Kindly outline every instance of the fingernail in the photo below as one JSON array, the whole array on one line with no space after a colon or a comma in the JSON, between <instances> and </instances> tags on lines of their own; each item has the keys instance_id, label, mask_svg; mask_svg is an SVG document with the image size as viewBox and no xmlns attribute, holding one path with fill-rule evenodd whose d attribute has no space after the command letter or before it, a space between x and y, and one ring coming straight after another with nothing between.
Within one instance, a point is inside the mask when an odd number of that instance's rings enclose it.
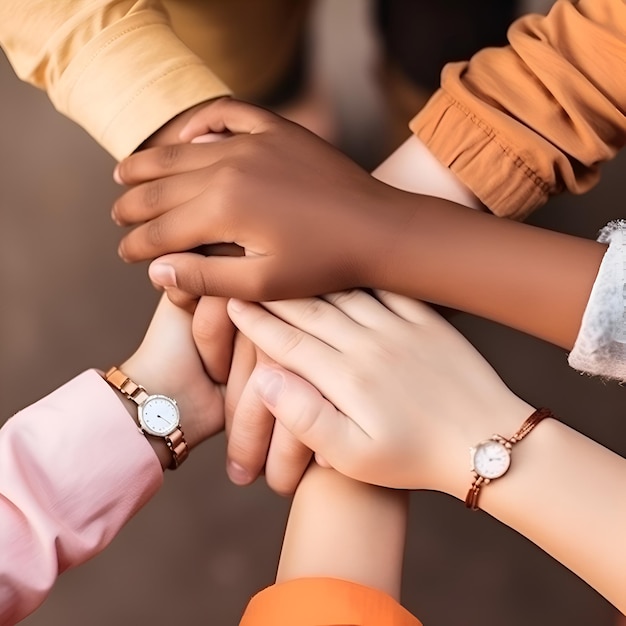
<instances>
[{"instance_id":1,"label":"fingernail","mask_svg":"<svg viewBox=\"0 0 626 626\"><path fill-rule=\"evenodd\" d=\"M264 401L271 406L276 405L284 386L284 378L282 374L275 369L270 367L258 366L255 375L255 388Z\"/></svg>"},{"instance_id":2,"label":"fingernail","mask_svg":"<svg viewBox=\"0 0 626 626\"><path fill-rule=\"evenodd\" d=\"M111 218L114 223L119 226L121 226L121 223L117 217L115 208L113 208L111 212Z\"/></svg>"},{"instance_id":3,"label":"fingernail","mask_svg":"<svg viewBox=\"0 0 626 626\"><path fill-rule=\"evenodd\" d=\"M249 474L245 468L237 463L232 461L228 461L227 468L227 473L231 481L236 484L240 485L244 485L249 483L251 478Z\"/></svg>"},{"instance_id":4,"label":"fingernail","mask_svg":"<svg viewBox=\"0 0 626 626\"><path fill-rule=\"evenodd\" d=\"M149 268L149 278L155 283L163 287L176 287L177 285L176 274L174 268L170 265L163 263L152 263Z\"/></svg>"},{"instance_id":5,"label":"fingernail","mask_svg":"<svg viewBox=\"0 0 626 626\"><path fill-rule=\"evenodd\" d=\"M122 185L123 181L120 175L119 171L120 167L119 164L115 166L113 173L113 178L116 183Z\"/></svg>"},{"instance_id":6,"label":"fingernail","mask_svg":"<svg viewBox=\"0 0 626 626\"><path fill-rule=\"evenodd\" d=\"M228 307L232 310L238 312L242 311L244 310L246 305L245 302L235 298L231 298L228 303Z\"/></svg>"}]
</instances>

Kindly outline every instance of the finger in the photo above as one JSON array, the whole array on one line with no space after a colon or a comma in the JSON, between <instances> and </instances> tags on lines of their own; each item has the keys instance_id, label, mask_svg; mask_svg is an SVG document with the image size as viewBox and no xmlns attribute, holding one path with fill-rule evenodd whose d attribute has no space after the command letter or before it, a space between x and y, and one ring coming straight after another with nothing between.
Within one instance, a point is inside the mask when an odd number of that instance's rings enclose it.
<instances>
[{"instance_id":1,"label":"finger","mask_svg":"<svg viewBox=\"0 0 626 626\"><path fill-rule=\"evenodd\" d=\"M195 312L199 298L176 288L168 288L163 290L170 301L179 308L192 314ZM161 289L161 286L156 285L157 289Z\"/></svg>"},{"instance_id":2,"label":"finger","mask_svg":"<svg viewBox=\"0 0 626 626\"><path fill-rule=\"evenodd\" d=\"M375 295L386 308L405 320L416 324L439 323L443 322L441 316L429 305L423 302L409 297L396 294L382 290L375 290Z\"/></svg>"},{"instance_id":3,"label":"finger","mask_svg":"<svg viewBox=\"0 0 626 626\"><path fill-rule=\"evenodd\" d=\"M203 244L218 243L227 241L222 223L224 221L217 212L212 211L197 198L192 198L190 201L176 207L136 227L121 239L118 249L118 253L122 259L128 262L133 262L150 259L166 254L191 250ZM202 210L198 211L199 205Z\"/></svg>"},{"instance_id":4,"label":"finger","mask_svg":"<svg viewBox=\"0 0 626 626\"><path fill-rule=\"evenodd\" d=\"M250 384L246 384L237 404L230 426L227 448L227 472L232 482L239 485L245 485L255 481L265 465L275 420L254 389Z\"/></svg>"},{"instance_id":5,"label":"finger","mask_svg":"<svg viewBox=\"0 0 626 626\"><path fill-rule=\"evenodd\" d=\"M144 182L205 168L218 162L230 149L231 142L237 141L235 137L228 137L222 141L207 143L191 143L173 144L149 148L132 154L118 164L115 171L116 180L127 185L136 185Z\"/></svg>"},{"instance_id":6,"label":"finger","mask_svg":"<svg viewBox=\"0 0 626 626\"><path fill-rule=\"evenodd\" d=\"M192 335L205 370L212 380L223 384L227 382L232 359L235 328L228 315L226 307L227 299L203 296L198 302L192 321Z\"/></svg>"},{"instance_id":7,"label":"finger","mask_svg":"<svg viewBox=\"0 0 626 626\"><path fill-rule=\"evenodd\" d=\"M148 221L179 205L185 204L205 191L207 184L207 176L205 170L203 169L142 183L128 190L117 199L113 206L111 215L114 222L119 225L125 226Z\"/></svg>"},{"instance_id":8,"label":"finger","mask_svg":"<svg viewBox=\"0 0 626 626\"><path fill-rule=\"evenodd\" d=\"M312 458L312 451L302 443L279 422L275 421L273 417L255 392L256 399L270 415L273 425L273 429L265 466L265 478L269 487L278 494L285 496L293 495Z\"/></svg>"},{"instance_id":9,"label":"finger","mask_svg":"<svg viewBox=\"0 0 626 626\"><path fill-rule=\"evenodd\" d=\"M322 297L340 311L351 320L367 328L378 328L384 324L388 324L391 316L385 306L380 303L373 295L361 289L354 289L331 293L323 296Z\"/></svg>"},{"instance_id":10,"label":"finger","mask_svg":"<svg viewBox=\"0 0 626 626\"><path fill-rule=\"evenodd\" d=\"M213 103L197 112L182 130L179 136L182 142L189 141L195 137L207 132L218 133L226 132L252 134L262 132L267 129L267 125L278 117L263 108L240 101L228 98L224 98Z\"/></svg>"},{"instance_id":11,"label":"finger","mask_svg":"<svg viewBox=\"0 0 626 626\"><path fill-rule=\"evenodd\" d=\"M291 325L312 335L336 349L342 351L359 342L362 328L340 310L322 298L306 298L277 301L263 302L263 307L277 317ZM384 309L379 303L375 303L378 307Z\"/></svg>"},{"instance_id":12,"label":"finger","mask_svg":"<svg viewBox=\"0 0 626 626\"><path fill-rule=\"evenodd\" d=\"M282 425L306 446L323 457L331 466L348 475L354 475L371 444L371 439L355 422L335 408L315 387L296 375L278 366L259 365L255 370L251 382L268 408Z\"/></svg>"},{"instance_id":13,"label":"finger","mask_svg":"<svg viewBox=\"0 0 626 626\"><path fill-rule=\"evenodd\" d=\"M191 253L166 254L154 261L149 268L149 277L155 285L165 288L174 286L196 296L207 295L236 297L259 301L260 292L265 288L263 282L259 277L270 263L268 257L245 257L207 256Z\"/></svg>"},{"instance_id":14,"label":"finger","mask_svg":"<svg viewBox=\"0 0 626 626\"><path fill-rule=\"evenodd\" d=\"M230 371L225 394L225 431L227 439L229 439L236 409L251 374L256 366L257 358L257 349L247 337L236 330L233 345L233 352Z\"/></svg>"},{"instance_id":15,"label":"finger","mask_svg":"<svg viewBox=\"0 0 626 626\"><path fill-rule=\"evenodd\" d=\"M346 345L353 345L359 339L358 332L359 326L365 328L378 328L382 325L387 326L393 318L388 309L369 293L359 289L355 289L328 294L316 299L309 299L269 302L263 302L263 306L277 316L295 326L312 334L339 349Z\"/></svg>"},{"instance_id":16,"label":"finger","mask_svg":"<svg viewBox=\"0 0 626 626\"><path fill-rule=\"evenodd\" d=\"M317 338L293 326L274 316L259 305L240 301L231 300L228 304L229 315L238 328L271 358L292 371L304 376L316 386L324 385L328 386L333 370L337 369L342 359L341 353Z\"/></svg>"}]
</instances>

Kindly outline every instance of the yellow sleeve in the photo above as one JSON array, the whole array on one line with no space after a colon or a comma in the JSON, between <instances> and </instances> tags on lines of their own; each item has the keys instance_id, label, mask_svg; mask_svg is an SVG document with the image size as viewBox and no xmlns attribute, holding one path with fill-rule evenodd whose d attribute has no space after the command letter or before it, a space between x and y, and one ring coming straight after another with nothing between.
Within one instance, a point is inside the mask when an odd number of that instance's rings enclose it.
<instances>
[{"instance_id":1,"label":"yellow sleeve","mask_svg":"<svg viewBox=\"0 0 626 626\"><path fill-rule=\"evenodd\" d=\"M421 626L420 622L390 596L383 592L354 583L332 578L304 578L273 585L261 591L251 599L240 622L240 626L328 626L340 624L355 626Z\"/></svg>"},{"instance_id":2,"label":"yellow sleeve","mask_svg":"<svg viewBox=\"0 0 626 626\"><path fill-rule=\"evenodd\" d=\"M77 123L118 160L128 155L149 136L177 114L202 101L229 94L229 89L180 40L171 29L165 9L158 0L70 0L61 2L48 0L0 0L0 45L20 78L46 91L57 110Z\"/></svg>"},{"instance_id":3,"label":"yellow sleeve","mask_svg":"<svg viewBox=\"0 0 626 626\"><path fill-rule=\"evenodd\" d=\"M443 70L441 88L410 124L412 130L444 165L448 167L496 214L521 220L550 197L565 190L583 194L599 181L599 165L614 157L626 142L626 4L621 0L558 0L547 16L527 15L514 22L508 33L510 46L503 48L484 49L467 62L449 64Z\"/></svg>"}]
</instances>

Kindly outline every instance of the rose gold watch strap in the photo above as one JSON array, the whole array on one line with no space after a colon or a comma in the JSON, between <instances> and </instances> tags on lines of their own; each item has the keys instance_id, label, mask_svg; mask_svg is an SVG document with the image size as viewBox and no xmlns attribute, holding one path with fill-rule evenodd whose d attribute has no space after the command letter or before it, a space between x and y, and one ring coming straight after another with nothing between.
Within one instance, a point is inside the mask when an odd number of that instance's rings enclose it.
<instances>
[{"instance_id":1,"label":"rose gold watch strap","mask_svg":"<svg viewBox=\"0 0 626 626\"><path fill-rule=\"evenodd\" d=\"M480 476L476 476L470 488L466 497L465 502L466 507L472 510L478 510L478 499L480 491L484 481L484 478Z\"/></svg>"},{"instance_id":2,"label":"rose gold watch strap","mask_svg":"<svg viewBox=\"0 0 626 626\"><path fill-rule=\"evenodd\" d=\"M499 435L494 435L493 440L499 440L510 448L525 437L545 418L554 416L550 409L543 407L534 411L524 422L515 434L507 440ZM482 487L490 482L481 476L476 475L468 492L465 499L465 506L474 511L479 509L478 502L480 492Z\"/></svg>"},{"instance_id":3,"label":"rose gold watch strap","mask_svg":"<svg viewBox=\"0 0 626 626\"><path fill-rule=\"evenodd\" d=\"M129 377L116 367L112 367L105 373L104 377L107 382L117 389L127 397L138 405L142 404L149 395L143 387L133 382Z\"/></svg>"},{"instance_id":4,"label":"rose gold watch strap","mask_svg":"<svg viewBox=\"0 0 626 626\"><path fill-rule=\"evenodd\" d=\"M170 469L176 469L184 462L189 455L189 449L182 430L179 425L175 430L164 438L166 443L172 454L172 464L170 465Z\"/></svg>"},{"instance_id":5,"label":"rose gold watch strap","mask_svg":"<svg viewBox=\"0 0 626 626\"><path fill-rule=\"evenodd\" d=\"M149 396L145 388L132 381L129 377L116 367L112 367L104 375L105 380L129 399L136 403L137 405L141 405ZM173 432L163 438L172 456L172 462L168 469L176 469L184 462L189 455L189 449L183 433L182 429L179 425Z\"/></svg>"}]
</instances>

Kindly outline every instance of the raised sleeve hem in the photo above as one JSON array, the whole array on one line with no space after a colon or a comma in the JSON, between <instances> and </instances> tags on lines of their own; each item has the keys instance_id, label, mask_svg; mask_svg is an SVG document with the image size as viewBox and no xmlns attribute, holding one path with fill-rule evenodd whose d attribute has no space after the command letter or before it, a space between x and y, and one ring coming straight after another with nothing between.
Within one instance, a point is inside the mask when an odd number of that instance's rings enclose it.
<instances>
[{"instance_id":1,"label":"raised sleeve hem","mask_svg":"<svg viewBox=\"0 0 626 626\"><path fill-rule=\"evenodd\" d=\"M428 148L439 161L448 168L496 215L522 220L547 201L550 191L549 186L526 162L511 143L461 102L455 99L441 88L433 96L422 110L410 122L410 129Z\"/></svg>"},{"instance_id":2,"label":"raised sleeve hem","mask_svg":"<svg viewBox=\"0 0 626 626\"><path fill-rule=\"evenodd\" d=\"M348 624L352 626L421 626L420 622L394 599L384 592L351 582L332 578L302 578L270 586L257 594L250 600L239 626L328 626L340 624Z\"/></svg>"},{"instance_id":3,"label":"raised sleeve hem","mask_svg":"<svg viewBox=\"0 0 626 626\"><path fill-rule=\"evenodd\" d=\"M140 12L110 26L83 47L58 79L50 88L49 95L57 110L76 122L118 160L130 154L147 138L171 119L183 111L201 102L230 94L228 87L203 64L175 35L166 21L147 16L145 12Z\"/></svg>"}]
</instances>

